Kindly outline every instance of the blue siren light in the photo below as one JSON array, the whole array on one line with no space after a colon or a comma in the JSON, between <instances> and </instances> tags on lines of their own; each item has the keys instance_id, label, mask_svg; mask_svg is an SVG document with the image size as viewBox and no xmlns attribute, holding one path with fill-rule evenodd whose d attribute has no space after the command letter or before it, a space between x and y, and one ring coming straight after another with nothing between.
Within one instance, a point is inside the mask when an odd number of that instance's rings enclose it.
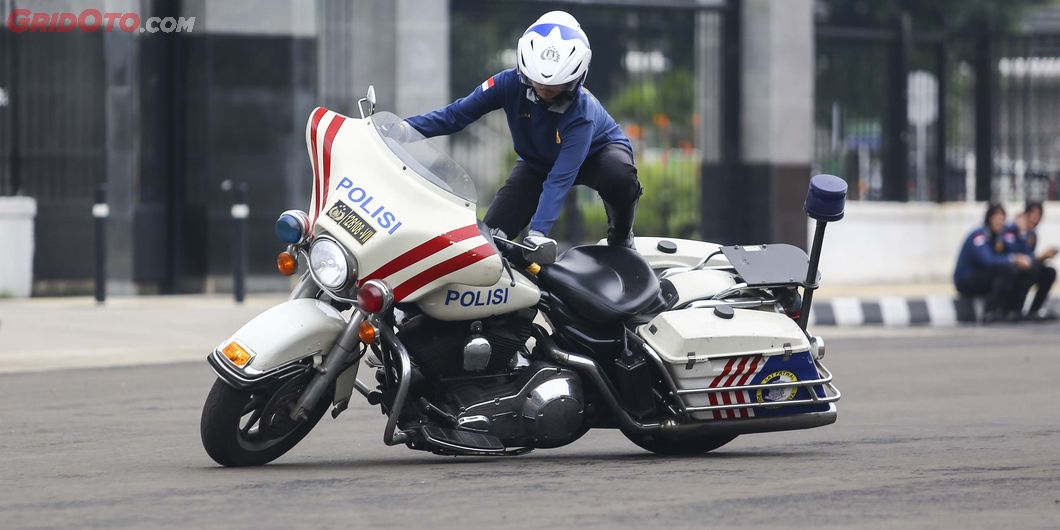
<instances>
[{"instance_id":1,"label":"blue siren light","mask_svg":"<svg viewBox=\"0 0 1060 530\"><path fill-rule=\"evenodd\" d=\"M845 212L845 200L847 192L847 183L836 175L820 174L812 177L804 205L804 210L808 216L819 221L830 222L842 220Z\"/></svg>"},{"instance_id":2,"label":"blue siren light","mask_svg":"<svg viewBox=\"0 0 1060 530\"><path fill-rule=\"evenodd\" d=\"M295 245L304 242L308 234L309 226L309 219L306 213L299 210L289 210L282 213L277 220L275 226L275 232L279 240L290 245Z\"/></svg>"}]
</instances>

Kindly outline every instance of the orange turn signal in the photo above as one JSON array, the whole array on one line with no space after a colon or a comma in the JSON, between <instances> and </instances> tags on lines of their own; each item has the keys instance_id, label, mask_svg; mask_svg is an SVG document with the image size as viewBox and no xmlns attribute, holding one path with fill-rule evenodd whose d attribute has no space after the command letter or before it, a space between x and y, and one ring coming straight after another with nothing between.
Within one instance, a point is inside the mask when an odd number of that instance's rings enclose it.
<instances>
[{"instance_id":1,"label":"orange turn signal","mask_svg":"<svg viewBox=\"0 0 1060 530\"><path fill-rule=\"evenodd\" d=\"M364 320L360 325L358 335L361 341L366 344L370 344L375 341L377 332L374 326Z\"/></svg>"},{"instance_id":2,"label":"orange turn signal","mask_svg":"<svg viewBox=\"0 0 1060 530\"><path fill-rule=\"evenodd\" d=\"M297 271L298 265L297 261L294 256L284 250L277 257L277 267L280 273L286 276L291 276Z\"/></svg>"},{"instance_id":3,"label":"orange turn signal","mask_svg":"<svg viewBox=\"0 0 1060 530\"><path fill-rule=\"evenodd\" d=\"M223 354L238 367L243 368L251 359L254 356L234 341L224 347L222 351Z\"/></svg>"}]
</instances>

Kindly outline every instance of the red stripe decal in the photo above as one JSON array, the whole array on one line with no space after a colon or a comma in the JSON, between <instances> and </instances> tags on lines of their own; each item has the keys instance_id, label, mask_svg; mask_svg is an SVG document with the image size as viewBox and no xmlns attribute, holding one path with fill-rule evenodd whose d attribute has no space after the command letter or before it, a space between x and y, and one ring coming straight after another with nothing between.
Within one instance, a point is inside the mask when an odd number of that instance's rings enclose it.
<instances>
[{"instance_id":1,"label":"red stripe decal","mask_svg":"<svg viewBox=\"0 0 1060 530\"><path fill-rule=\"evenodd\" d=\"M732 386L735 382L743 373L747 366L747 362L752 359L749 357L741 357L735 369L731 375L727 379L723 386Z\"/></svg>"},{"instance_id":2,"label":"red stripe decal","mask_svg":"<svg viewBox=\"0 0 1060 530\"><path fill-rule=\"evenodd\" d=\"M310 128L311 148L312 152L311 157L314 175L314 185L313 189L315 209L312 220L314 224L321 207L320 192L320 184L319 179L320 171L318 159L317 140L317 130L319 123L323 116L328 110L323 107L319 107L313 114Z\"/></svg>"},{"instance_id":3,"label":"red stripe decal","mask_svg":"<svg viewBox=\"0 0 1060 530\"><path fill-rule=\"evenodd\" d=\"M487 81L489 87L493 87L495 83L494 79L495 78L491 76Z\"/></svg>"},{"instance_id":4,"label":"red stripe decal","mask_svg":"<svg viewBox=\"0 0 1060 530\"><path fill-rule=\"evenodd\" d=\"M336 114L330 123L325 133L323 149L324 154L323 167L323 181L322 190L320 201L317 206L317 215L323 208L323 202L326 202L330 187L331 149L334 139L339 129L345 120L344 116Z\"/></svg>"},{"instance_id":5,"label":"red stripe decal","mask_svg":"<svg viewBox=\"0 0 1060 530\"><path fill-rule=\"evenodd\" d=\"M742 386L748 383L750 378L757 372L759 368L762 363L763 357L759 356L754 358L755 359L747 373L736 382L737 386Z\"/></svg>"},{"instance_id":6,"label":"red stripe decal","mask_svg":"<svg viewBox=\"0 0 1060 530\"><path fill-rule=\"evenodd\" d=\"M721 392L720 396L722 404L727 405L732 404L730 400L730 395L729 397L730 392ZM723 418L729 418L732 411L732 409L726 409L721 411Z\"/></svg>"},{"instance_id":7,"label":"red stripe decal","mask_svg":"<svg viewBox=\"0 0 1060 530\"><path fill-rule=\"evenodd\" d=\"M394 295L395 301L400 301L429 283L451 273L469 266L495 254L491 244L486 243L433 266L417 274L394 289Z\"/></svg>"},{"instance_id":8,"label":"red stripe decal","mask_svg":"<svg viewBox=\"0 0 1060 530\"><path fill-rule=\"evenodd\" d=\"M719 376L715 377L708 386L708 388L713 388L717 387L732 368L737 358L730 358ZM708 395L709 402L711 406L720 405L717 393L710 392ZM714 420L723 418L723 412L715 410L711 413Z\"/></svg>"},{"instance_id":9,"label":"red stripe decal","mask_svg":"<svg viewBox=\"0 0 1060 530\"><path fill-rule=\"evenodd\" d=\"M360 283L373 279L383 279L421 260L458 242L463 241L481 233L477 225L470 225L454 230L433 238L396 257L362 279Z\"/></svg>"},{"instance_id":10,"label":"red stripe decal","mask_svg":"<svg viewBox=\"0 0 1060 530\"><path fill-rule=\"evenodd\" d=\"M733 364L738 358L734 357L729 359L728 363L725 366L720 375L714 378L708 387L710 388L714 388L720 385L724 377L728 374L731 369Z\"/></svg>"},{"instance_id":11,"label":"red stripe decal","mask_svg":"<svg viewBox=\"0 0 1060 530\"><path fill-rule=\"evenodd\" d=\"M744 392L740 391L734 393L735 395L735 399L736 403L741 404L747 403L744 399ZM736 409L736 418L745 417L747 409Z\"/></svg>"},{"instance_id":12,"label":"red stripe decal","mask_svg":"<svg viewBox=\"0 0 1060 530\"><path fill-rule=\"evenodd\" d=\"M712 406L715 406L719 404L715 393L708 393L709 404ZM720 411L714 410L716 411L712 411L712 416L714 420L721 419Z\"/></svg>"}]
</instances>

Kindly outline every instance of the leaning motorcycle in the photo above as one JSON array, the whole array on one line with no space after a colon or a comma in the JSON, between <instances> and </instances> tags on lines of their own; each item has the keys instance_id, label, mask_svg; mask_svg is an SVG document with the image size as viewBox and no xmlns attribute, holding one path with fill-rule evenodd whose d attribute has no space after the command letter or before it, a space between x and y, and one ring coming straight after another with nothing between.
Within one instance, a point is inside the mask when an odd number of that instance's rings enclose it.
<instances>
[{"instance_id":1,"label":"leaning motorcycle","mask_svg":"<svg viewBox=\"0 0 1060 530\"><path fill-rule=\"evenodd\" d=\"M276 222L276 233L287 246L277 260L285 275L305 268L288 300L255 317L209 354L208 360L218 377L206 400L201 419L202 444L214 461L226 466L263 465L283 455L309 433L328 410L336 418L357 394L386 415L383 443L448 455L513 455L571 444L591 428L617 428L637 446L659 454L695 454L717 449L742 434L814 428L835 422L840 395L823 363L824 341L806 331L809 306L818 283L817 262L826 223L842 218L846 187L841 179L823 174L813 178L804 208L818 223L810 255L791 245L724 246L693 240L637 237L635 250L598 245L574 246L557 258L554 244L532 246L496 238L476 219L475 186L465 171L391 113L375 112L374 91L370 89L357 120L319 107L308 118L306 138L314 179L309 211L285 211Z\"/></svg>"}]
</instances>

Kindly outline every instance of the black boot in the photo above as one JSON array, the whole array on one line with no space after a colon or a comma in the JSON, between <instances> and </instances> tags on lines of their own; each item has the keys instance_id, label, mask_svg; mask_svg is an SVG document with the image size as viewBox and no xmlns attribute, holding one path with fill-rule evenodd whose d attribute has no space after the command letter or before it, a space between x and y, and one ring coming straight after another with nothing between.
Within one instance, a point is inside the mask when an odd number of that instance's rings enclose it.
<instances>
[{"instance_id":1,"label":"black boot","mask_svg":"<svg viewBox=\"0 0 1060 530\"><path fill-rule=\"evenodd\" d=\"M637 206L639 200L639 196L630 204L623 207L617 207L604 201L605 210L608 218L608 225L607 244L610 246L616 246L634 249L634 236L632 230L635 218Z\"/></svg>"}]
</instances>

